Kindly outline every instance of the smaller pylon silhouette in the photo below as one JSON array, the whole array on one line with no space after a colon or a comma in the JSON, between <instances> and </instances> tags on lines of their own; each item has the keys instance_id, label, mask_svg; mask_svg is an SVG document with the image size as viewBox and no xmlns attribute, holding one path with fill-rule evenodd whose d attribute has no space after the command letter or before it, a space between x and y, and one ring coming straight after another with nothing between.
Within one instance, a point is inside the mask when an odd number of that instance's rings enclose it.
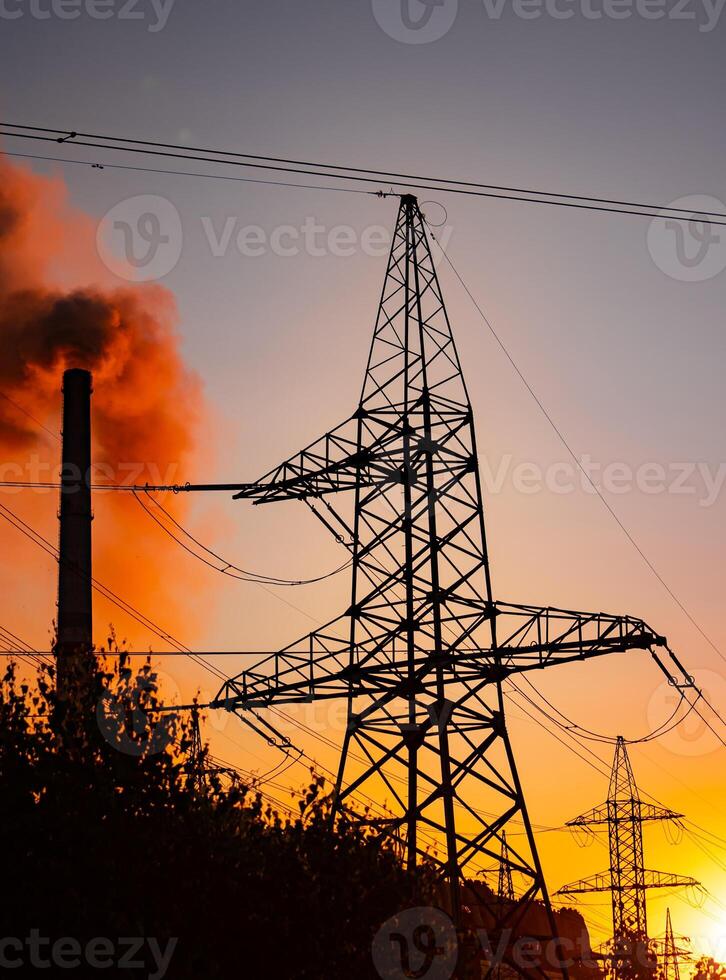
<instances>
[{"instance_id":1,"label":"smaller pylon silhouette","mask_svg":"<svg viewBox=\"0 0 726 980\"><path fill-rule=\"evenodd\" d=\"M502 832L502 839L501 858L499 867L497 896L500 902L508 901L513 902L515 897L514 892L511 867L506 836L506 832Z\"/></svg>"},{"instance_id":2,"label":"smaller pylon silhouette","mask_svg":"<svg viewBox=\"0 0 726 980\"><path fill-rule=\"evenodd\" d=\"M690 938L683 936L675 936L673 930L670 909L668 908L666 914L666 926L663 940L656 940L653 945L659 957L660 967L658 972L659 980L680 980L680 964L691 959L691 951L685 944L690 944Z\"/></svg>"},{"instance_id":3,"label":"smaller pylon silhouette","mask_svg":"<svg viewBox=\"0 0 726 980\"><path fill-rule=\"evenodd\" d=\"M663 980L680 980L680 973L678 952L674 938L671 919L670 909L668 907L666 915L665 945L663 959L663 970L662 972Z\"/></svg>"},{"instance_id":4,"label":"smaller pylon silhouette","mask_svg":"<svg viewBox=\"0 0 726 980\"><path fill-rule=\"evenodd\" d=\"M206 755L202 741L199 717L199 709L196 705L192 710L190 719L191 731L191 742L186 770L189 783L196 794L203 793L207 786Z\"/></svg>"},{"instance_id":5,"label":"smaller pylon silhouette","mask_svg":"<svg viewBox=\"0 0 726 980\"><path fill-rule=\"evenodd\" d=\"M560 895L574 895L592 892L610 892L612 901L613 935L611 950L612 972L616 980L641 976L652 976L656 967L648 935L646 909L646 891L652 888L698 886L698 882L691 877L647 870L644 865L642 824L647 821L679 820L683 815L671 810L642 801L635 781L624 738L618 735L607 801L569 822L567 826L582 827L595 825L608 826L610 861L609 873L600 873L564 886L556 893Z\"/></svg>"}]
</instances>

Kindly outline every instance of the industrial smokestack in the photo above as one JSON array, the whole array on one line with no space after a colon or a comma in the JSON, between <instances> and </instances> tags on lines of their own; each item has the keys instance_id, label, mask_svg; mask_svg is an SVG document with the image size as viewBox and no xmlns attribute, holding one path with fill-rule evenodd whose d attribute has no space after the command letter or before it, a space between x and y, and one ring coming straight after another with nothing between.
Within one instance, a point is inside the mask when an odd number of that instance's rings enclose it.
<instances>
[{"instance_id":1,"label":"industrial smokestack","mask_svg":"<svg viewBox=\"0 0 726 980\"><path fill-rule=\"evenodd\" d=\"M77 665L85 665L92 646L92 556L90 471L91 467L91 438L90 399L92 387L90 371L70 368L63 375L62 464L60 501L60 549L58 591L58 627L56 657L58 690L61 694L68 689L71 676L78 676Z\"/></svg>"}]
</instances>

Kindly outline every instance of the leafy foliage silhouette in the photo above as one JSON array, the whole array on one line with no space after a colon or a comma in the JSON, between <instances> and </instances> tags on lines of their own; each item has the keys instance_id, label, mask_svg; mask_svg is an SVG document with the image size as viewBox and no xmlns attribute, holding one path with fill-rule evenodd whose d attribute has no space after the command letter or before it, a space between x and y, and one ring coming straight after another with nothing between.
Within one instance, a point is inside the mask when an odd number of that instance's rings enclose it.
<instances>
[{"instance_id":1,"label":"leafy foliage silhouette","mask_svg":"<svg viewBox=\"0 0 726 980\"><path fill-rule=\"evenodd\" d=\"M323 780L313 774L294 817L282 817L254 789L211 772L201 787L190 775L191 728L188 717L148 714L163 698L150 661L135 669L112 635L104 655L84 658L63 698L56 693L52 668L42 667L27 681L10 661L0 682L0 832L4 846L3 935L23 937L34 927L50 938L73 937L84 944L94 937L154 937L161 943L179 937L168 974L170 978L257 976L319 980L375 976L370 954L372 939L382 922L401 909L420 901L427 884L425 869L415 882L403 869L393 849L353 821L340 818L331 832L329 800ZM147 965L137 975L149 976Z\"/></svg>"}]
</instances>

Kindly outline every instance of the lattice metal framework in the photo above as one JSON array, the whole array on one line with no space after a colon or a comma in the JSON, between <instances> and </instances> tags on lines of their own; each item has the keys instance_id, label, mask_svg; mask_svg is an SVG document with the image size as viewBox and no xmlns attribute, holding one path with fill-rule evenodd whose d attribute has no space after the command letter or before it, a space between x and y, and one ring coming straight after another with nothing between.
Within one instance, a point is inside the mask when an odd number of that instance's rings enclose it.
<instances>
[{"instance_id":1,"label":"lattice metal framework","mask_svg":"<svg viewBox=\"0 0 726 980\"><path fill-rule=\"evenodd\" d=\"M493 601L472 410L419 207L414 196L402 196L359 405L350 418L237 494L258 504L293 499L305 501L352 554L351 602L344 614L226 682L216 704L237 711L316 699L346 698L349 710L335 793L337 812L352 806L358 792L385 802L393 816L376 822L403 847L411 867L425 855L437 862L448 889L451 914L461 922L461 883L484 865L501 862L518 881L517 900L503 908L495 929L516 928L533 900L543 900L554 929L545 883L505 721L502 684L514 674L623 651L664 646L666 641L639 619ZM353 498L352 515L343 515L329 503L331 494L346 492ZM512 821L522 822L526 833L503 848L503 832ZM427 843L433 834L439 846L434 854Z\"/></svg>"},{"instance_id":2,"label":"lattice metal framework","mask_svg":"<svg viewBox=\"0 0 726 980\"><path fill-rule=\"evenodd\" d=\"M203 793L207 786L207 771L204 747L201 732L199 714L199 710L196 706L191 712L190 719L190 739L191 743L187 755L186 773L189 781L197 794Z\"/></svg>"},{"instance_id":3,"label":"lattice metal framework","mask_svg":"<svg viewBox=\"0 0 726 980\"><path fill-rule=\"evenodd\" d=\"M649 966L645 963L636 963L636 957L649 947L647 920L646 893L648 889L697 886L695 879L674 874L647 870L644 865L642 824L646 822L682 819L684 815L641 800L624 739L617 738L607 802L568 822L568 826L582 828L593 826L607 827L609 841L610 863L609 871L563 886L557 895L574 895L592 892L610 892L612 901L614 973L618 976L632 976L636 966Z\"/></svg>"},{"instance_id":4,"label":"lattice metal framework","mask_svg":"<svg viewBox=\"0 0 726 980\"><path fill-rule=\"evenodd\" d=\"M666 912L666 925L661 962L660 976L662 980L680 980L680 963L690 959L690 952L680 947L677 943L673 931L670 908ZM688 942L687 937L678 937L682 941Z\"/></svg>"},{"instance_id":5,"label":"lattice metal framework","mask_svg":"<svg viewBox=\"0 0 726 980\"><path fill-rule=\"evenodd\" d=\"M508 850L506 832L502 831L502 844L498 877L497 897L500 902L510 902L514 901L514 889L511 870L508 860Z\"/></svg>"}]
</instances>

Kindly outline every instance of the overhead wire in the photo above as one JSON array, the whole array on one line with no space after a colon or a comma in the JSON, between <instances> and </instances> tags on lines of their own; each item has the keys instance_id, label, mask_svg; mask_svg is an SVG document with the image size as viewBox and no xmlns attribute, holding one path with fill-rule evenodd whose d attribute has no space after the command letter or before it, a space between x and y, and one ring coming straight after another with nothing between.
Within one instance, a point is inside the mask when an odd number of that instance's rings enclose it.
<instances>
[{"instance_id":1,"label":"overhead wire","mask_svg":"<svg viewBox=\"0 0 726 980\"><path fill-rule=\"evenodd\" d=\"M155 523L181 547L192 556L214 570L241 581L291 587L318 583L334 576L351 566L352 558L331 571L321 575L305 579L287 579L263 574L244 569L229 562L197 539L154 497L146 492L147 499L152 502L177 529L198 547L221 563L223 567L219 568L203 556L198 555L190 548L146 506L138 492L134 491L133 496L142 508Z\"/></svg>"},{"instance_id":2,"label":"overhead wire","mask_svg":"<svg viewBox=\"0 0 726 980\"><path fill-rule=\"evenodd\" d=\"M447 251L438 240L431 229L431 237L436 243L443 257L478 312L481 318L503 353L575 464L612 517L648 567L694 627L720 658L726 662L726 656L708 635L674 592L627 528L600 489L587 472L566 438L518 365L450 257Z\"/></svg>"},{"instance_id":3,"label":"overhead wire","mask_svg":"<svg viewBox=\"0 0 726 980\"><path fill-rule=\"evenodd\" d=\"M520 710L524 711L532 721L557 740L566 748L572 752L598 772L604 778L609 779L610 771L607 767L607 762L603 760L591 749L586 745L578 745L601 765L599 766L589 760L583 758L575 748L562 740L559 736L531 714L509 696L509 699L513 701ZM657 805L667 809L658 799L640 786L640 791ZM680 821L684 825L690 823L704 833L712 833L691 821L687 819ZM684 826L685 830L698 846L697 836L689 827ZM726 841L712 834L720 844L713 845L726 848ZM565 733L574 741L578 742L577 736L569 731ZM712 860L720 867L721 859L713 855ZM700 845L703 851L702 841Z\"/></svg>"},{"instance_id":4,"label":"overhead wire","mask_svg":"<svg viewBox=\"0 0 726 980\"><path fill-rule=\"evenodd\" d=\"M680 220L703 219L714 225L726 225L726 215L715 212L695 212L679 208L571 194L546 192L524 188L514 188L441 178L397 174L380 170L301 162L270 157L190 147L149 140L137 140L1 122L0 136L43 142L57 142L75 146L188 161L318 177L335 180L345 180L379 185L390 180L398 187L405 186L423 190L600 212L654 218L675 218ZM66 134L61 138L52 134L58 133ZM379 196L385 196L386 192L378 191Z\"/></svg>"},{"instance_id":5,"label":"overhead wire","mask_svg":"<svg viewBox=\"0 0 726 980\"><path fill-rule=\"evenodd\" d=\"M617 743L619 736L611 736L594 732L572 721L550 702L535 686L526 675L522 673L522 678L537 696L542 700L568 724L564 724L533 701L512 681L519 694L553 723L563 730L577 730L584 739L613 745ZM646 743L662 737L682 724L695 708L686 698L681 690L680 697L674 710L665 721L645 735L637 738L625 738L625 742L630 745ZM689 709L684 716L676 721L674 720L684 702L689 705Z\"/></svg>"}]
</instances>

